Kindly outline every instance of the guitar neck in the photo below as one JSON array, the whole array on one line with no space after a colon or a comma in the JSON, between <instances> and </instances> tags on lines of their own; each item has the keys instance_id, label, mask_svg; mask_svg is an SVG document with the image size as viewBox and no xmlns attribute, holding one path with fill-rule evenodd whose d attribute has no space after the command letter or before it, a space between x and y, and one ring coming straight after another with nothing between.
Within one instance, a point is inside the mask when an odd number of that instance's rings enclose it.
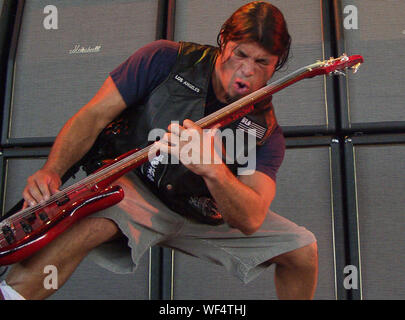
<instances>
[{"instance_id":1,"label":"guitar neck","mask_svg":"<svg viewBox=\"0 0 405 320\"><path fill-rule=\"evenodd\" d=\"M241 118L250 112L254 109L253 105L261 101L279 91L305 78L313 77L318 75L334 73L341 74L340 70L351 68L356 72L363 61L363 57L359 55L348 56L344 54L340 57L335 59L333 58L323 62L319 61L315 63L299 69L244 97L213 113L197 121L196 124L202 128L208 128L218 124L222 126ZM108 186L120 177L148 160L149 152L153 145L151 145L139 151L134 150L117 158L113 163L104 167L80 181L51 196L50 199L41 204L26 209L21 211L15 215L28 216L34 212L51 203L65 198L76 191L86 188L102 188ZM0 225L6 223L0 222Z\"/></svg>"},{"instance_id":2,"label":"guitar neck","mask_svg":"<svg viewBox=\"0 0 405 320\"><path fill-rule=\"evenodd\" d=\"M208 128L218 123L224 124L228 120L232 120L228 122L236 121L254 108L248 110L245 114L243 110L252 105L261 101L286 87L287 87L300 80L309 77L310 71L318 65L318 63L301 68L290 74L285 76L246 96L224 107L197 121L196 124L203 128Z\"/></svg>"},{"instance_id":3,"label":"guitar neck","mask_svg":"<svg viewBox=\"0 0 405 320\"><path fill-rule=\"evenodd\" d=\"M219 123L222 126L239 119L253 110L253 105L302 79L309 78L319 75L327 74L350 67L356 72L359 66L363 62L363 58L359 55L348 57L345 55L336 59L332 58L326 61L318 61L310 65L301 68L238 100L201 119L195 123L202 128L208 128ZM78 183L71 186L64 190L65 194L73 191L84 186L91 187L100 185L105 186L117 179L121 176L140 165L148 160L148 155L152 145L141 150L124 155L120 157L111 165L107 166L92 174Z\"/></svg>"}]
</instances>

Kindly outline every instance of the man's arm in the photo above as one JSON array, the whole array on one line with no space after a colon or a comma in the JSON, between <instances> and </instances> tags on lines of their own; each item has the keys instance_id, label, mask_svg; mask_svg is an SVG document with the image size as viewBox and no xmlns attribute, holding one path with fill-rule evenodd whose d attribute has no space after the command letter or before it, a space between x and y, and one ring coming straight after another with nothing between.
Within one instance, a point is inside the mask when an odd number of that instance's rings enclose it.
<instances>
[{"instance_id":1,"label":"man's arm","mask_svg":"<svg viewBox=\"0 0 405 320\"><path fill-rule=\"evenodd\" d=\"M269 207L275 196L276 190L276 184L273 179L261 172L257 171L250 175L246 175L235 177L225 164L219 164L216 168L212 170L206 175L203 178L211 194L215 200L219 210L228 224L238 229L247 235L252 234L258 230L263 223Z\"/></svg>"},{"instance_id":2,"label":"man's arm","mask_svg":"<svg viewBox=\"0 0 405 320\"><path fill-rule=\"evenodd\" d=\"M112 79L108 77L96 95L71 118L67 122L63 127L57 136L47 161L43 167L33 175L27 179L27 184L23 192L23 196L25 200L24 208L28 205L33 205L42 200L47 198L52 194L58 191L61 184L60 177L73 165L83 157L85 153L89 150L104 127L109 123L126 108L126 104L121 96Z\"/></svg>"},{"instance_id":3,"label":"man's arm","mask_svg":"<svg viewBox=\"0 0 405 320\"><path fill-rule=\"evenodd\" d=\"M199 175L203 178L211 194L216 201L219 210L228 224L238 229L247 235L256 232L263 222L269 207L275 195L276 187L275 181L262 172L256 171L251 175L244 175L236 178L224 163L213 147L214 143L221 143L219 139L215 139L215 128L210 131L204 131L191 120L186 119L181 126L177 124L171 124L168 128L168 132L164 135L162 139L155 143L151 150L155 153L158 149L162 152L178 156L180 161L190 170ZM194 153L192 162L188 161L190 149ZM210 161L205 161L208 153ZM193 146L191 148L185 145ZM192 139L184 139L188 137Z\"/></svg>"}]
</instances>

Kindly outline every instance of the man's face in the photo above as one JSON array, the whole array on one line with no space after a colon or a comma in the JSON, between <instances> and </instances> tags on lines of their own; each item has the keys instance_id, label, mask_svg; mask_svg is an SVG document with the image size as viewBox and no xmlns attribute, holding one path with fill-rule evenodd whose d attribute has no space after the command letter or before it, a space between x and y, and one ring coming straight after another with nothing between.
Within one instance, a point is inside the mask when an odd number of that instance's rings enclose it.
<instances>
[{"instance_id":1,"label":"man's face","mask_svg":"<svg viewBox=\"0 0 405 320\"><path fill-rule=\"evenodd\" d=\"M223 102L229 102L234 101L250 93L259 89L264 86L273 74L278 61L278 57L269 53L256 42L240 42L228 41L221 54L216 61L214 79L214 90L218 99Z\"/></svg>"}]
</instances>

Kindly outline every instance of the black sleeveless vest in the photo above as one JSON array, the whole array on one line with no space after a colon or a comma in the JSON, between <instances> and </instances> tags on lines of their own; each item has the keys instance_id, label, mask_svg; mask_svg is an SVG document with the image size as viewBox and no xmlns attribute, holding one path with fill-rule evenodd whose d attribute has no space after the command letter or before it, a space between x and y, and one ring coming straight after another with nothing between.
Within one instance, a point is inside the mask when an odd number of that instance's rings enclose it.
<instances>
[{"instance_id":1,"label":"black sleeveless vest","mask_svg":"<svg viewBox=\"0 0 405 320\"><path fill-rule=\"evenodd\" d=\"M180 42L177 60L168 77L157 87L148 96L141 105L128 107L120 116L104 129L97 140L95 145L103 146L96 151L100 156L105 158L119 155L135 148L142 148L154 142L148 140L148 135L151 130L158 128L166 131L171 121L178 121L181 125L184 119L190 119L194 122L204 117L205 106L210 82L216 59L218 55L218 48L210 46L184 42ZM201 222L215 225L223 223L222 215L218 211L215 203L203 179L189 170L182 164L171 164L169 159L161 155L137 168L135 172L154 193L170 208L176 212ZM256 105L253 112L223 128L232 130L235 136L236 130L244 130L245 140L242 151L246 156L249 152L246 129L250 127L257 129L256 142L254 146L263 144L277 126L277 122L270 98ZM235 161L227 165L235 175L239 164ZM240 153L239 147L233 149ZM235 160L235 154L230 156Z\"/></svg>"}]
</instances>

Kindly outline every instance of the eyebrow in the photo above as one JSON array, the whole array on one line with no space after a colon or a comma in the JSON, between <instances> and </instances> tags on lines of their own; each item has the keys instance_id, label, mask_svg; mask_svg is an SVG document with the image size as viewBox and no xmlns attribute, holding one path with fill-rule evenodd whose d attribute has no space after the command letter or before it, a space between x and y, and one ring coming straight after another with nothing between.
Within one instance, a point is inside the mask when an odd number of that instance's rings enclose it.
<instances>
[{"instance_id":1,"label":"eyebrow","mask_svg":"<svg viewBox=\"0 0 405 320\"><path fill-rule=\"evenodd\" d=\"M234 51L237 51L237 53L242 55L246 57L247 57L247 55L243 50L238 47L234 49L236 50Z\"/></svg>"},{"instance_id":2,"label":"eyebrow","mask_svg":"<svg viewBox=\"0 0 405 320\"><path fill-rule=\"evenodd\" d=\"M262 57L264 58L255 58L255 61L260 62L270 63L270 61L271 59L267 57ZM239 54L245 57L249 57L248 56L243 50L238 47L233 51L237 51L237 54Z\"/></svg>"}]
</instances>

